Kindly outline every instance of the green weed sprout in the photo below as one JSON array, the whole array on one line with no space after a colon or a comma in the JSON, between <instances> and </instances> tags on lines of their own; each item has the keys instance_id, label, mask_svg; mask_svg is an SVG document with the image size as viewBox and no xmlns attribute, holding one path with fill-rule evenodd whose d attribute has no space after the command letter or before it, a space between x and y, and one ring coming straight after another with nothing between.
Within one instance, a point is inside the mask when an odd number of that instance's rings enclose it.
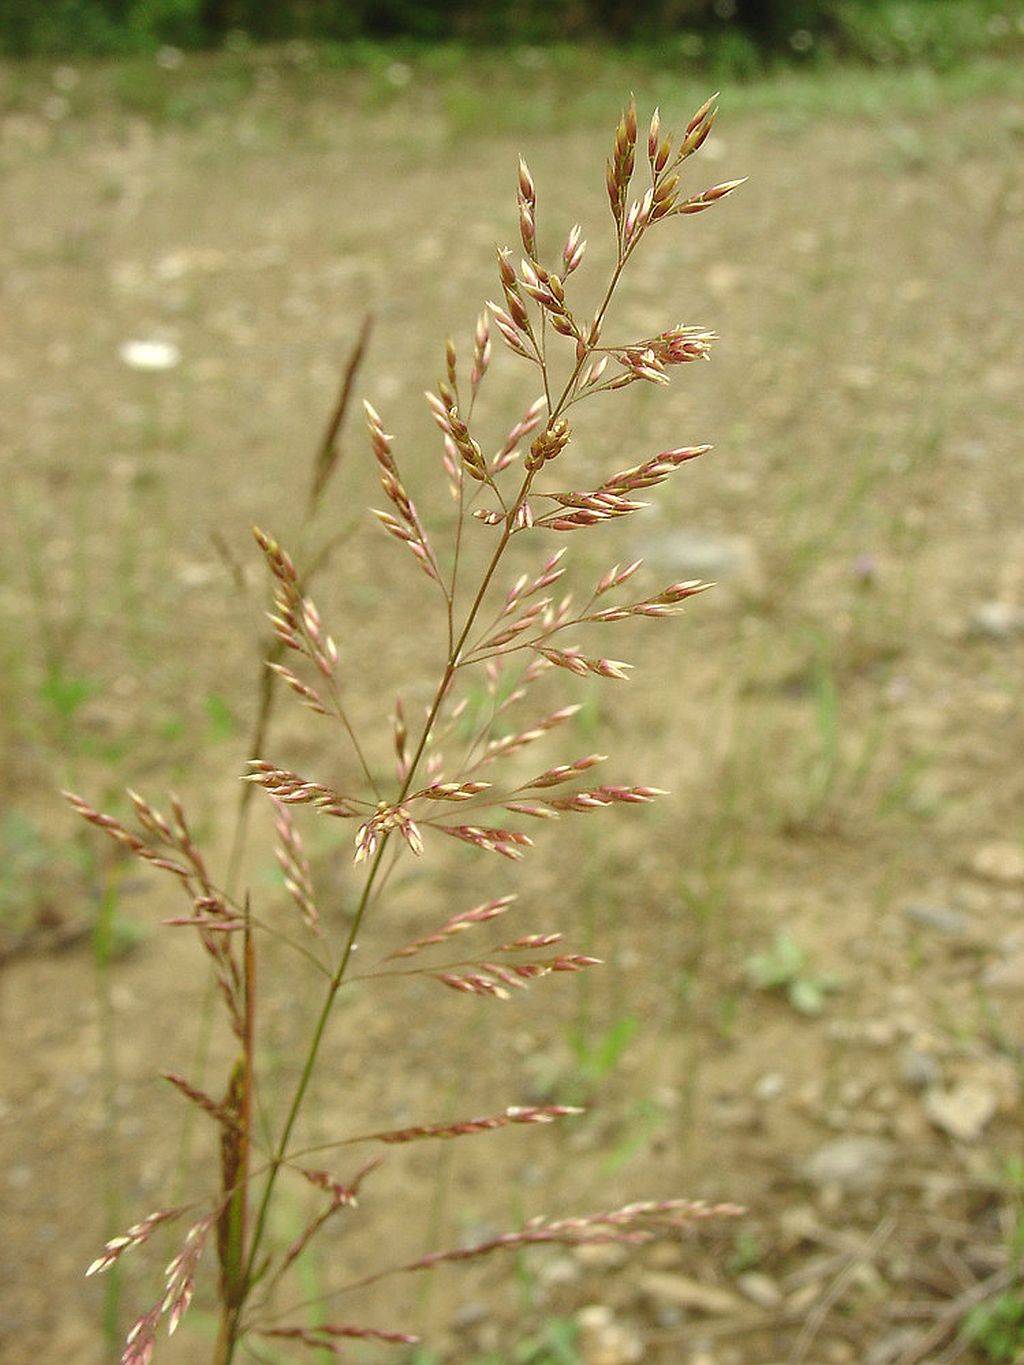
<instances>
[{"instance_id":1,"label":"green weed sprout","mask_svg":"<svg viewBox=\"0 0 1024 1365\"><path fill-rule=\"evenodd\" d=\"M840 981L832 975L812 972L807 952L787 932L780 932L776 936L770 948L764 952L750 956L744 965L749 984L760 990L782 992L793 1008L802 1014L815 1015L822 1011L827 995L839 989Z\"/></svg>"}]
</instances>

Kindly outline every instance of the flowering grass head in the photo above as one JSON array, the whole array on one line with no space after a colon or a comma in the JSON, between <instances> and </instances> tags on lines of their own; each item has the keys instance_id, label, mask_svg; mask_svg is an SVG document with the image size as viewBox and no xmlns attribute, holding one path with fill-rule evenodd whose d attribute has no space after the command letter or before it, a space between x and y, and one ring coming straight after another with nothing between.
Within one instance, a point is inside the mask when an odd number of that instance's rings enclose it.
<instances>
[{"instance_id":1,"label":"flowering grass head","mask_svg":"<svg viewBox=\"0 0 1024 1365\"><path fill-rule=\"evenodd\" d=\"M570 698L552 710L535 702L541 678L629 680L631 665L601 643L607 628L628 619L673 617L712 585L696 579L634 589L641 561L612 565L592 583L572 583L570 537L643 512L650 494L711 447L674 444L603 475L575 444L575 409L638 384L667 385L679 367L710 357L715 334L682 322L638 339L616 336L614 302L648 234L721 203L740 180L686 193L687 164L710 134L718 110L712 98L698 109L678 138L664 131L656 110L642 140L632 99L619 120L605 172L615 253L593 313L576 302L588 245L578 224L548 253L537 185L523 158L515 176L519 250L498 249L496 296L476 319L467 363L450 340L444 346L443 377L425 399L441 439L438 465L455 509L446 524L428 525L402 472L401 451L375 407L364 404L367 439L383 498L373 515L415 569L410 588L422 591L421 629L437 641L443 660L421 718L411 719L400 694L378 722L389 734L394 768L382 769L351 713L345 659L309 593L310 570L264 529L254 531L272 586L270 673L351 751L353 780L342 790L319 774L293 771L262 750L253 754L243 781L272 800L276 855L298 922L285 933L260 906L211 874L176 799L169 817L133 794L137 832L71 795L77 813L150 865L170 875L186 898L186 911L166 923L194 929L207 956L239 1054L218 1098L177 1073L166 1079L219 1128L221 1160L216 1188L199 1204L158 1211L110 1242L88 1273L104 1271L171 1219L193 1213L184 1246L168 1267L163 1295L131 1328L121 1365L148 1365L161 1320L172 1332L191 1301L198 1263L208 1242L216 1245L220 1323L213 1365L228 1365L244 1337L337 1354L344 1339L409 1344L412 1333L346 1323L295 1324L277 1304L278 1287L321 1228L355 1205L380 1159L373 1157L344 1178L306 1167L293 1136L339 996L351 983L417 975L457 993L500 1002L555 977L600 968L600 959L574 950L557 924L526 932L515 924L522 903L511 890L448 913L438 925L424 924L410 942L373 960L374 929L392 893L391 871L401 859L431 857L455 843L517 864L563 820L646 805L667 795L659 787L605 772L602 752L531 762L533 748L557 737L580 708ZM538 1244L641 1243L736 1209L671 1199L582 1216L532 1220L518 1231L369 1272L346 1290L397 1274ZM263 1077L255 1045L260 935L266 929L285 941L320 982L322 1003L285 1102ZM329 931L298 823L305 818L347 822L355 906L340 934ZM510 1107L500 1114L338 1137L331 1149L471 1137L513 1125L572 1121L572 1106ZM526 402L496 450L480 436L478 414L495 361L492 331L527 382ZM324 1197L323 1207L289 1248L271 1245L269 1213L285 1178L311 1183ZM317 503L335 466L328 440L317 459L310 496ZM260 1144L252 1115L279 1111L272 1139ZM509 575L511 542L534 558L532 570ZM487 714L467 725L471 692L483 687ZM471 536L482 548L482 572L466 569Z\"/></svg>"}]
</instances>

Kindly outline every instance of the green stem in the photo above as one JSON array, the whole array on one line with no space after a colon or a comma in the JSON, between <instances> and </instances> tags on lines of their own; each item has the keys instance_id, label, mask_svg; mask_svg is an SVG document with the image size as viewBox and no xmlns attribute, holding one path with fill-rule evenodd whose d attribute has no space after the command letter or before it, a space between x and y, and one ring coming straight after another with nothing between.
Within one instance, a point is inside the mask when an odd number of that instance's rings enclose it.
<instances>
[{"instance_id":1,"label":"green stem","mask_svg":"<svg viewBox=\"0 0 1024 1365\"><path fill-rule=\"evenodd\" d=\"M563 412L579 377L595 350L595 346L587 345L577 361L549 418L549 422L556 420ZM624 254L620 251L618 260L604 297L595 315L595 323L600 326L626 263L640 239L639 235Z\"/></svg>"}]
</instances>

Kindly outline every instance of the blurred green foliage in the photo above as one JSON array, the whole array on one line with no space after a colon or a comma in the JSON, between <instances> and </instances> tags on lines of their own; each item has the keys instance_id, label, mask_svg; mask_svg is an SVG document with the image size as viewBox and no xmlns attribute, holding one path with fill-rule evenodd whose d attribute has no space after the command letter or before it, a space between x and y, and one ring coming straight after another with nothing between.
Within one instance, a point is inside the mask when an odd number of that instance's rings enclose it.
<instances>
[{"instance_id":1,"label":"blurred green foliage","mask_svg":"<svg viewBox=\"0 0 1024 1365\"><path fill-rule=\"evenodd\" d=\"M994 1297L971 1309L964 1321L964 1332L968 1340L975 1344L988 1360L1000 1362L1019 1362L1024 1354L1024 1299L1019 1290L1012 1290Z\"/></svg>"},{"instance_id":2,"label":"blurred green foliage","mask_svg":"<svg viewBox=\"0 0 1024 1365\"><path fill-rule=\"evenodd\" d=\"M878 63L921 63L945 68L977 53L1005 51L1007 44L1024 45L1018 0L654 0L642 6L624 6L617 0L493 0L482 6L475 0L277 0L107 0L0 0L0 52L13 56L114 54L152 50L166 44L184 48L218 47L226 42L314 40L343 44L401 40L419 43L524 44L588 40L658 47L674 57L752 74L780 56L804 63L838 55Z\"/></svg>"}]
</instances>

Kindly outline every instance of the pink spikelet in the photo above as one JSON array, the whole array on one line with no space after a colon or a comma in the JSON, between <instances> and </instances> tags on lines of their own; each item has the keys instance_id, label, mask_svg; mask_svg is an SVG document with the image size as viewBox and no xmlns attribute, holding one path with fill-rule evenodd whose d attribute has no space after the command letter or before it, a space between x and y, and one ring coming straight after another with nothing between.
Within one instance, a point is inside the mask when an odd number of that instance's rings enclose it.
<instances>
[{"instance_id":1,"label":"pink spikelet","mask_svg":"<svg viewBox=\"0 0 1024 1365\"><path fill-rule=\"evenodd\" d=\"M432 934L416 940L391 954L388 960L411 957L426 948L442 943L476 925L487 922L507 911L516 899L515 895L508 895L503 897L483 903L453 916Z\"/></svg>"},{"instance_id":2,"label":"pink spikelet","mask_svg":"<svg viewBox=\"0 0 1024 1365\"><path fill-rule=\"evenodd\" d=\"M533 1219L520 1230L464 1247L431 1253L401 1268L407 1272L429 1269L439 1264L472 1259L500 1250L512 1250L531 1245L549 1244L574 1245L613 1243L636 1245L646 1243L697 1223L740 1216L745 1210L736 1204L708 1205L702 1201L668 1200L669 1201L634 1203L611 1211L557 1220Z\"/></svg>"},{"instance_id":3,"label":"pink spikelet","mask_svg":"<svg viewBox=\"0 0 1024 1365\"><path fill-rule=\"evenodd\" d=\"M506 757L526 746L534 743L555 728L564 724L580 711L580 705L573 704L558 709L526 729L515 734L489 741L483 761L489 763Z\"/></svg>"},{"instance_id":4,"label":"pink spikelet","mask_svg":"<svg viewBox=\"0 0 1024 1365\"><path fill-rule=\"evenodd\" d=\"M541 789L562 784L579 776L601 762L606 761L607 756L595 753L585 756L566 764L561 764L547 770L523 785L517 790Z\"/></svg>"},{"instance_id":5,"label":"pink spikelet","mask_svg":"<svg viewBox=\"0 0 1024 1365\"><path fill-rule=\"evenodd\" d=\"M80 797L66 790L63 795L75 811L83 818L150 864L186 881L190 875L190 869L180 861L166 857L129 830L115 818L96 811Z\"/></svg>"},{"instance_id":6,"label":"pink spikelet","mask_svg":"<svg viewBox=\"0 0 1024 1365\"><path fill-rule=\"evenodd\" d=\"M409 773L410 757L408 750L408 733L403 705L400 697L396 697L393 719L393 741L395 756L395 769L397 780L402 783Z\"/></svg>"},{"instance_id":7,"label":"pink spikelet","mask_svg":"<svg viewBox=\"0 0 1024 1365\"><path fill-rule=\"evenodd\" d=\"M392 450L392 438L385 433L379 414L368 402L363 402L373 450L377 462L384 493L395 508L395 513L375 511L376 515L389 533L409 547L426 576L440 582L440 572L432 549L415 507L402 481Z\"/></svg>"},{"instance_id":8,"label":"pink spikelet","mask_svg":"<svg viewBox=\"0 0 1024 1365\"><path fill-rule=\"evenodd\" d=\"M641 601L620 607L606 608L587 615L584 619L591 622L604 623L619 621L633 616L664 617L678 614L682 609L682 604L688 599L712 588L714 584L700 580L687 580L671 584L659 593Z\"/></svg>"},{"instance_id":9,"label":"pink spikelet","mask_svg":"<svg viewBox=\"0 0 1024 1365\"><path fill-rule=\"evenodd\" d=\"M491 352L490 330L488 313L485 309L478 317L474 335L474 348L473 363L470 376L471 388L475 394L490 364Z\"/></svg>"},{"instance_id":10,"label":"pink spikelet","mask_svg":"<svg viewBox=\"0 0 1024 1365\"><path fill-rule=\"evenodd\" d=\"M359 1193L363 1181L382 1164L383 1158L378 1157L365 1164L351 1181L346 1183L338 1182L325 1171L298 1168L301 1174L314 1186L327 1192L330 1196L330 1204L308 1224L300 1236L288 1249L277 1272L277 1278L295 1261L324 1224L340 1210L357 1206Z\"/></svg>"},{"instance_id":11,"label":"pink spikelet","mask_svg":"<svg viewBox=\"0 0 1024 1365\"><path fill-rule=\"evenodd\" d=\"M168 1335L173 1334L192 1301L196 1268L205 1246L206 1239L219 1214L218 1210L197 1222L189 1229L182 1249L166 1267L165 1290L160 1300L133 1324L126 1337L126 1343L119 1365L149 1365L154 1351L156 1331L161 1320L166 1316ZM90 1275L108 1269L124 1251L145 1241L160 1224L180 1216L184 1208L159 1211L128 1230L127 1234L108 1243L104 1255L92 1263L85 1274Z\"/></svg>"},{"instance_id":12,"label":"pink spikelet","mask_svg":"<svg viewBox=\"0 0 1024 1365\"><path fill-rule=\"evenodd\" d=\"M550 958L518 963L508 966L488 961L480 964L474 971L434 973L435 979L451 989L462 993L494 997L503 1000L510 999L511 989L525 989L527 982L552 973L575 972L593 966L602 965L601 959L577 954L565 954Z\"/></svg>"},{"instance_id":13,"label":"pink spikelet","mask_svg":"<svg viewBox=\"0 0 1024 1365\"><path fill-rule=\"evenodd\" d=\"M524 438L532 433L539 425L546 407L546 399L541 395L532 403L518 423L511 428L502 446L495 456L491 466L491 475L496 475L504 470L517 458L520 445Z\"/></svg>"},{"instance_id":14,"label":"pink spikelet","mask_svg":"<svg viewBox=\"0 0 1024 1365\"><path fill-rule=\"evenodd\" d=\"M278 839L275 854L283 875L285 886L296 905L308 929L317 936L321 936L319 925L319 913L315 898L311 869L301 838L296 830L287 806L275 801L275 827Z\"/></svg>"},{"instance_id":15,"label":"pink spikelet","mask_svg":"<svg viewBox=\"0 0 1024 1365\"><path fill-rule=\"evenodd\" d=\"M274 661L267 661L267 668L282 680L291 691L298 696L305 706L317 714L328 716L330 712L318 692L308 684L304 682L288 667Z\"/></svg>"},{"instance_id":16,"label":"pink spikelet","mask_svg":"<svg viewBox=\"0 0 1024 1365\"><path fill-rule=\"evenodd\" d=\"M186 1209L180 1207L156 1211L128 1229L126 1233L107 1242L103 1254L92 1262L84 1273L88 1277L106 1271L127 1251L148 1241L157 1227L181 1216Z\"/></svg>"},{"instance_id":17,"label":"pink spikelet","mask_svg":"<svg viewBox=\"0 0 1024 1365\"><path fill-rule=\"evenodd\" d=\"M248 762L249 772L243 775L241 780L251 782L264 788L278 805L311 804L322 813L341 818L363 817L370 803L342 795L329 786L312 782L291 770L282 769L262 760L255 759Z\"/></svg>"},{"instance_id":18,"label":"pink spikelet","mask_svg":"<svg viewBox=\"0 0 1024 1365\"><path fill-rule=\"evenodd\" d=\"M531 846L533 841L520 831L491 827L460 825L435 824L434 826L450 836L486 851L492 851L512 860L517 860L523 856L523 850Z\"/></svg>"},{"instance_id":19,"label":"pink spikelet","mask_svg":"<svg viewBox=\"0 0 1024 1365\"><path fill-rule=\"evenodd\" d=\"M173 1335L182 1317L190 1305L193 1297L196 1268L205 1247L207 1235L219 1216L219 1211L199 1221L190 1228L183 1248L167 1267L166 1272L167 1280L165 1293L161 1302L161 1311L167 1314L168 1322L167 1327L168 1335Z\"/></svg>"},{"instance_id":20,"label":"pink spikelet","mask_svg":"<svg viewBox=\"0 0 1024 1365\"><path fill-rule=\"evenodd\" d=\"M628 676L627 670L632 667L628 663L610 659L601 659L584 656L577 650L559 650L551 648L540 648L538 652L551 664L574 673L579 676L584 676L589 673L618 680L627 680Z\"/></svg>"},{"instance_id":21,"label":"pink spikelet","mask_svg":"<svg viewBox=\"0 0 1024 1365\"><path fill-rule=\"evenodd\" d=\"M488 477L486 462L480 447L470 434L467 424L460 415L455 395L447 386L442 385L440 394L427 392L425 396L446 443L446 450L450 442L451 453L461 464L461 468L477 482L486 482Z\"/></svg>"},{"instance_id":22,"label":"pink spikelet","mask_svg":"<svg viewBox=\"0 0 1024 1365\"><path fill-rule=\"evenodd\" d=\"M421 1126L379 1133L372 1135L375 1140L391 1145L395 1145L428 1139L450 1139L493 1131L510 1125L523 1124L544 1124L553 1122L558 1118L580 1114L585 1111L577 1106L547 1105L543 1106L510 1106L502 1113L485 1117L462 1120L447 1124Z\"/></svg>"},{"instance_id":23,"label":"pink spikelet","mask_svg":"<svg viewBox=\"0 0 1024 1365\"><path fill-rule=\"evenodd\" d=\"M383 839L393 831L397 831L415 855L420 856L423 851L423 842L418 825L413 821L404 805L381 802L373 816L360 827L356 836L354 861L357 865L374 857L381 845Z\"/></svg>"},{"instance_id":24,"label":"pink spikelet","mask_svg":"<svg viewBox=\"0 0 1024 1365\"><path fill-rule=\"evenodd\" d=\"M253 535L264 556L276 584L274 608L268 615L278 640L287 648L305 656L327 680L334 679L339 655L333 639L323 631L319 611L309 597L304 595L294 563L277 542L258 527L253 527Z\"/></svg>"},{"instance_id":25,"label":"pink spikelet","mask_svg":"<svg viewBox=\"0 0 1024 1365\"><path fill-rule=\"evenodd\" d=\"M349 1182L340 1182L336 1180L325 1171L300 1168L300 1172L312 1185L329 1193L335 1206L356 1207L358 1203L358 1195L364 1180L382 1164L383 1158L378 1157L365 1164Z\"/></svg>"},{"instance_id":26,"label":"pink spikelet","mask_svg":"<svg viewBox=\"0 0 1024 1365\"><path fill-rule=\"evenodd\" d=\"M237 1129L239 1125L238 1117L229 1107L216 1101L176 1073L165 1072L161 1075L182 1094L225 1128Z\"/></svg>"},{"instance_id":27,"label":"pink spikelet","mask_svg":"<svg viewBox=\"0 0 1024 1365\"><path fill-rule=\"evenodd\" d=\"M596 787L575 792L568 796L552 799L549 804L556 810L580 812L604 808L618 803L631 804L645 804L666 793L660 789L644 786L601 785Z\"/></svg>"},{"instance_id":28,"label":"pink spikelet","mask_svg":"<svg viewBox=\"0 0 1024 1365\"><path fill-rule=\"evenodd\" d=\"M120 1359L120 1365L150 1365L155 1348L156 1333L162 1314L162 1306L158 1303L134 1323L127 1334L125 1347Z\"/></svg>"}]
</instances>

